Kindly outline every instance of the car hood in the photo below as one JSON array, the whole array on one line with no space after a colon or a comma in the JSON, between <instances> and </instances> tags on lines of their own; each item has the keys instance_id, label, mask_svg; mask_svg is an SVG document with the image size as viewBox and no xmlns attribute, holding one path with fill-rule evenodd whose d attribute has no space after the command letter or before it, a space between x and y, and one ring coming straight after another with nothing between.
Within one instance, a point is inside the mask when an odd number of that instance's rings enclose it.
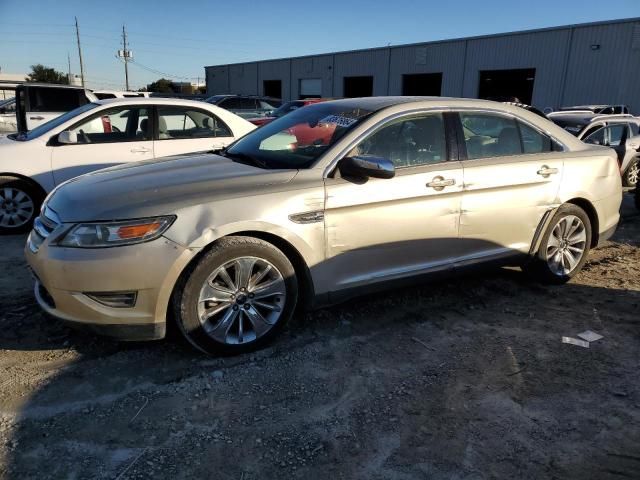
<instances>
[{"instance_id":1,"label":"car hood","mask_svg":"<svg viewBox=\"0 0 640 480\"><path fill-rule=\"evenodd\" d=\"M267 170L235 162L222 156L210 154L171 157L117 166L83 175L64 183L53 192L47 201L47 205L57 213L63 222L98 221L137 218L171 214L186 207L210 203L214 200L245 196L278 184L286 183L295 177L297 170Z\"/></svg>"}]
</instances>

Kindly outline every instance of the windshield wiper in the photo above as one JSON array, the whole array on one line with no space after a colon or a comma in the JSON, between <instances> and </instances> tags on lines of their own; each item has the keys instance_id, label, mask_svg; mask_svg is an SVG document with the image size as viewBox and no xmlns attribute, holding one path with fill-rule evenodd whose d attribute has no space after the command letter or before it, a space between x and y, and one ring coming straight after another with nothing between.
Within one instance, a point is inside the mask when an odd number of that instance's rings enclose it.
<instances>
[{"instance_id":1,"label":"windshield wiper","mask_svg":"<svg viewBox=\"0 0 640 480\"><path fill-rule=\"evenodd\" d=\"M220 152L220 154L227 158L237 162L253 166L264 169L268 169L268 165L263 160L256 158L244 153L231 153L227 151Z\"/></svg>"}]
</instances>

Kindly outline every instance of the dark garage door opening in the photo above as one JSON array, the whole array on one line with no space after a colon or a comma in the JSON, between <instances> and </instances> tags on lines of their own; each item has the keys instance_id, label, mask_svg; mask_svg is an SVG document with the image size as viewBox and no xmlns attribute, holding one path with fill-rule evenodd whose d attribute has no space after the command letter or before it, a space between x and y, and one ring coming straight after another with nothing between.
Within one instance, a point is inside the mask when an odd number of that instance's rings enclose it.
<instances>
[{"instance_id":1,"label":"dark garage door opening","mask_svg":"<svg viewBox=\"0 0 640 480\"><path fill-rule=\"evenodd\" d=\"M281 80L263 80L263 86L264 96L274 97L274 98L282 99L282 84Z\"/></svg>"},{"instance_id":2,"label":"dark garage door opening","mask_svg":"<svg viewBox=\"0 0 640 480\"><path fill-rule=\"evenodd\" d=\"M497 70L489 71L480 71L479 98L500 101L517 101L531 105L535 76L535 68L530 69Z\"/></svg>"},{"instance_id":3,"label":"dark garage door opening","mask_svg":"<svg viewBox=\"0 0 640 480\"><path fill-rule=\"evenodd\" d=\"M344 91L343 96L347 98L362 97L368 97L373 95L373 76L357 76L355 77L344 77Z\"/></svg>"},{"instance_id":4,"label":"dark garage door opening","mask_svg":"<svg viewBox=\"0 0 640 480\"><path fill-rule=\"evenodd\" d=\"M409 96L441 96L442 73L427 73L425 74L404 74L402 77L402 95Z\"/></svg>"}]
</instances>

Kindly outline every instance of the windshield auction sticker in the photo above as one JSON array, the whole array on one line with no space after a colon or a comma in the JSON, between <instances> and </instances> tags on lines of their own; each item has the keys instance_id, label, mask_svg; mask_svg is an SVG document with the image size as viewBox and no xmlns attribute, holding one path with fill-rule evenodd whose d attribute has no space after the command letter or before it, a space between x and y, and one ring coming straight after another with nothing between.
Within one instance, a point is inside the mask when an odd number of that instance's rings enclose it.
<instances>
[{"instance_id":1,"label":"windshield auction sticker","mask_svg":"<svg viewBox=\"0 0 640 480\"><path fill-rule=\"evenodd\" d=\"M348 127L355 123L359 119L350 118L339 115L330 115L326 117L321 119L318 123L330 124L334 124L341 127Z\"/></svg>"}]
</instances>

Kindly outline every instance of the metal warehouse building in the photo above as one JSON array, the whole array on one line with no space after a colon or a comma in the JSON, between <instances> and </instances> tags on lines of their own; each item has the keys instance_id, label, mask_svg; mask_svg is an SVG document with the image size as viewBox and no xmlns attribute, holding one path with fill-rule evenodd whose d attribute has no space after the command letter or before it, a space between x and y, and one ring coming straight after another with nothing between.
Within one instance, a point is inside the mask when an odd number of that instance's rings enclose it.
<instances>
[{"instance_id":1,"label":"metal warehouse building","mask_svg":"<svg viewBox=\"0 0 640 480\"><path fill-rule=\"evenodd\" d=\"M310 97L348 97L380 95L436 95L460 97L503 99L513 97L542 109L581 104L627 104L633 113L640 113L640 18L620 20L404 45L205 67L208 94L268 95L288 100Z\"/></svg>"}]
</instances>

